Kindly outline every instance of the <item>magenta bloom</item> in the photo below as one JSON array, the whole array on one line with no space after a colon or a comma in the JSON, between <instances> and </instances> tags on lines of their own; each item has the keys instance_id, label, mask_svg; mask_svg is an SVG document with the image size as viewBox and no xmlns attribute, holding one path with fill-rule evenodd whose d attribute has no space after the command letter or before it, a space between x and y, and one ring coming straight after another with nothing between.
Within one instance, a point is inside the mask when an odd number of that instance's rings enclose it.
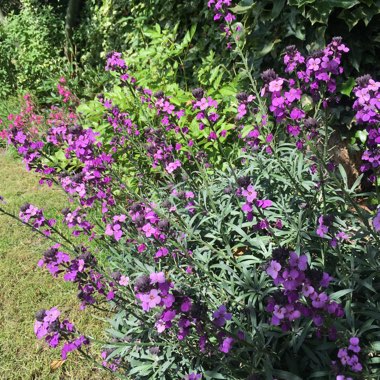
<instances>
[{"instance_id":1,"label":"magenta bloom","mask_svg":"<svg viewBox=\"0 0 380 380\"><path fill-rule=\"evenodd\" d=\"M372 222L373 224L373 226L376 232L380 232L380 210L379 208L375 217L374 217Z\"/></svg>"},{"instance_id":2,"label":"magenta bloom","mask_svg":"<svg viewBox=\"0 0 380 380\"><path fill-rule=\"evenodd\" d=\"M226 337L228 338L224 338L222 343L219 347L219 350L224 353L228 353L231 349L234 342L234 339L230 337Z\"/></svg>"},{"instance_id":3,"label":"magenta bloom","mask_svg":"<svg viewBox=\"0 0 380 380\"><path fill-rule=\"evenodd\" d=\"M259 208L265 209L269 207L273 204L271 200L257 200L257 204Z\"/></svg>"},{"instance_id":4,"label":"magenta bloom","mask_svg":"<svg viewBox=\"0 0 380 380\"><path fill-rule=\"evenodd\" d=\"M270 263L269 267L267 268L266 273L274 279L276 279L278 276L278 274L281 269L281 264L274 260L273 259Z\"/></svg>"},{"instance_id":5,"label":"magenta bloom","mask_svg":"<svg viewBox=\"0 0 380 380\"><path fill-rule=\"evenodd\" d=\"M165 283L165 276L164 272L160 272L154 273L155 272L151 273L149 277L152 284L159 283Z\"/></svg>"},{"instance_id":6,"label":"magenta bloom","mask_svg":"<svg viewBox=\"0 0 380 380\"><path fill-rule=\"evenodd\" d=\"M118 241L120 240L123 234L120 224L116 224L112 225L108 224L106 227L105 234L109 236L114 236L115 240Z\"/></svg>"},{"instance_id":7,"label":"magenta bloom","mask_svg":"<svg viewBox=\"0 0 380 380\"><path fill-rule=\"evenodd\" d=\"M202 379L202 375L200 374L198 374L193 372L185 376L184 380L200 380Z\"/></svg>"},{"instance_id":8,"label":"magenta bloom","mask_svg":"<svg viewBox=\"0 0 380 380\"><path fill-rule=\"evenodd\" d=\"M238 113L237 118L238 120L242 119L247 112L246 107L247 106L243 103L241 103L238 107Z\"/></svg>"},{"instance_id":9,"label":"magenta bloom","mask_svg":"<svg viewBox=\"0 0 380 380\"><path fill-rule=\"evenodd\" d=\"M75 340L74 341L65 343L63 347L62 346L61 355L63 360L65 360L67 359L67 355L68 353L80 348L83 345L87 345L89 344L89 340L84 336L81 336Z\"/></svg>"},{"instance_id":10,"label":"magenta bloom","mask_svg":"<svg viewBox=\"0 0 380 380\"><path fill-rule=\"evenodd\" d=\"M170 174L171 173L181 166L181 162L178 160L173 161L175 162L170 163L165 167L166 171Z\"/></svg>"},{"instance_id":11,"label":"magenta bloom","mask_svg":"<svg viewBox=\"0 0 380 380\"><path fill-rule=\"evenodd\" d=\"M146 294L142 295L141 299L142 301L142 307L144 311L149 311L150 309L155 307L159 305L161 301L161 298L158 291L159 290L153 289L148 293L150 294Z\"/></svg>"},{"instance_id":12,"label":"magenta bloom","mask_svg":"<svg viewBox=\"0 0 380 380\"><path fill-rule=\"evenodd\" d=\"M214 324L220 327L224 326L227 320L231 320L232 319L232 315L231 313L227 313L227 310L225 305L221 305L213 314L214 321L213 319Z\"/></svg>"},{"instance_id":13,"label":"magenta bloom","mask_svg":"<svg viewBox=\"0 0 380 380\"><path fill-rule=\"evenodd\" d=\"M273 93L273 92L277 92L281 91L284 80L280 78L274 80L269 83L269 91Z\"/></svg>"},{"instance_id":14,"label":"magenta bloom","mask_svg":"<svg viewBox=\"0 0 380 380\"><path fill-rule=\"evenodd\" d=\"M156 233L157 231L155 227L154 227L149 223L145 224L142 228L142 229L145 233L146 237L150 237Z\"/></svg>"},{"instance_id":15,"label":"magenta bloom","mask_svg":"<svg viewBox=\"0 0 380 380\"><path fill-rule=\"evenodd\" d=\"M291 266L296 267L300 270L304 271L307 269L308 261L307 256L305 255L298 256L296 252L291 252L289 262Z\"/></svg>"},{"instance_id":16,"label":"magenta bloom","mask_svg":"<svg viewBox=\"0 0 380 380\"><path fill-rule=\"evenodd\" d=\"M329 301L329 297L324 293L323 292L319 294L315 292L311 296L312 301L312 305L316 308L320 309L324 307Z\"/></svg>"},{"instance_id":17,"label":"magenta bloom","mask_svg":"<svg viewBox=\"0 0 380 380\"><path fill-rule=\"evenodd\" d=\"M246 198L249 203L252 203L257 197L257 193L252 185L249 185L246 189L242 191L242 195Z\"/></svg>"},{"instance_id":18,"label":"magenta bloom","mask_svg":"<svg viewBox=\"0 0 380 380\"><path fill-rule=\"evenodd\" d=\"M127 286L129 283L129 277L123 275L120 277L119 284L122 286Z\"/></svg>"},{"instance_id":19,"label":"magenta bloom","mask_svg":"<svg viewBox=\"0 0 380 380\"><path fill-rule=\"evenodd\" d=\"M305 284L304 284L302 288L302 292L305 297L309 297L310 295L314 293L314 289L311 285Z\"/></svg>"},{"instance_id":20,"label":"magenta bloom","mask_svg":"<svg viewBox=\"0 0 380 380\"><path fill-rule=\"evenodd\" d=\"M350 350L356 353L360 352L361 350L361 348L359 346L359 338L355 337L351 337L349 341L350 342L349 349Z\"/></svg>"}]
</instances>

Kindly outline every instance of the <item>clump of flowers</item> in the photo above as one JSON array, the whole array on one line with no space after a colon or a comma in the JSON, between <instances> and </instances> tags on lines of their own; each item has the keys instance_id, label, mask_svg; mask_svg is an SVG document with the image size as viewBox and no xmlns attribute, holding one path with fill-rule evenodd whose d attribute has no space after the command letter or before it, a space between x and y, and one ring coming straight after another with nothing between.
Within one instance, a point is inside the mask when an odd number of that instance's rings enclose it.
<instances>
[{"instance_id":1,"label":"clump of flowers","mask_svg":"<svg viewBox=\"0 0 380 380\"><path fill-rule=\"evenodd\" d=\"M19 217L24 223L28 223L32 225L34 229L47 228L42 232L49 237L51 233L51 229L56 223L56 219L46 219L43 213L43 210L39 209L35 206L28 203L23 205L20 209Z\"/></svg>"},{"instance_id":2,"label":"clump of flowers","mask_svg":"<svg viewBox=\"0 0 380 380\"><path fill-rule=\"evenodd\" d=\"M380 120L380 83L373 80L368 74L357 79L357 85L354 89L354 92L356 99L354 103L353 108L356 112L355 116L357 124L366 126L367 136L366 145L367 149L363 152L362 159L364 162L360 169L363 171L371 170L377 173L380 162L380 152L378 146L380 142L380 130L378 127Z\"/></svg>"},{"instance_id":3,"label":"clump of flowers","mask_svg":"<svg viewBox=\"0 0 380 380\"><path fill-rule=\"evenodd\" d=\"M49 310L42 309L36 313L36 320L34 326L34 331L37 339L44 339L48 343L50 347L57 347L61 341L65 341L62 347L61 352L62 359L66 359L69 352L82 349L82 346L89 344L89 339L82 335L76 338L75 337L77 334L74 325L66 319L61 322L59 318L61 313L57 308L54 307Z\"/></svg>"},{"instance_id":4,"label":"clump of flowers","mask_svg":"<svg viewBox=\"0 0 380 380\"><path fill-rule=\"evenodd\" d=\"M232 33L231 25L234 20L236 20L236 16L228 8L232 7L232 0L208 0L208 6L214 13L214 21L220 23L220 28L224 33L228 40L231 37ZM229 49L233 48L231 42L227 42L227 48Z\"/></svg>"},{"instance_id":5,"label":"clump of flowers","mask_svg":"<svg viewBox=\"0 0 380 380\"><path fill-rule=\"evenodd\" d=\"M322 50L313 53L307 57L302 56L295 46L288 46L284 57L285 71L288 77L281 77L271 68L262 74L264 85L261 90L261 95L270 99L269 111L278 123L283 124L289 134L297 139L296 144L299 149L303 149L305 142L314 139L318 134L318 121L314 118L313 109L313 103L321 102L324 109L338 100L335 94L337 87L337 78L343 73L342 58L349 50L342 42L341 37L334 37L331 43Z\"/></svg>"},{"instance_id":6,"label":"clump of flowers","mask_svg":"<svg viewBox=\"0 0 380 380\"><path fill-rule=\"evenodd\" d=\"M359 354L361 352L360 341L358 337L352 337L349 339L349 343L348 347L344 347L339 349L337 356L339 360L340 367L344 370L349 370L355 373L362 372L363 368L362 364L360 363ZM338 375L336 379L340 378L345 379L344 375Z\"/></svg>"},{"instance_id":7,"label":"clump of flowers","mask_svg":"<svg viewBox=\"0 0 380 380\"><path fill-rule=\"evenodd\" d=\"M211 326L211 321L207 320L207 310L201 305L190 297L174 289L174 284L166 279L163 272L153 272L148 276L144 275L138 278L135 283L136 298L140 300L142 309L146 312L158 308L163 310L157 315L157 321L155 325L157 332L161 334L166 330L172 328L175 321L178 328L177 337L180 340L184 340L195 326L196 334L200 335L199 340L199 347L202 352L206 352L209 344L211 346L207 332L207 321ZM227 312L226 306L222 305L212 314L212 324L216 329L213 333L216 334L220 343L219 350L227 354L231 349L234 339L217 330L224 326L227 320L231 320L232 314Z\"/></svg>"},{"instance_id":8,"label":"clump of flowers","mask_svg":"<svg viewBox=\"0 0 380 380\"><path fill-rule=\"evenodd\" d=\"M326 291L333 278L327 273L317 269L311 269L308 263L308 259L306 255L300 255L282 248L278 248L273 251L272 258L266 271L268 275L272 278L275 286L280 288L274 295L269 298L266 310L272 314L271 322L273 325L280 326L284 330L289 330L295 320L303 317L312 319L314 325L322 330L322 326L327 326L332 323L334 318L341 318L345 315L342 306L336 302L331 300ZM329 331L330 338L336 339L336 329L332 326Z\"/></svg>"}]
</instances>

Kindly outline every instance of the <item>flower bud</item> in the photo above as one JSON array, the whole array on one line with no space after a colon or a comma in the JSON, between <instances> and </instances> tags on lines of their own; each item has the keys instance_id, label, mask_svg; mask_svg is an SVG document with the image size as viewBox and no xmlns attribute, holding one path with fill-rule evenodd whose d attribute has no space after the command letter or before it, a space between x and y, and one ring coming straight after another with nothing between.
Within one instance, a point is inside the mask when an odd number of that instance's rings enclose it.
<instances>
[{"instance_id":1,"label":"flower bud","mask_svg":"<svg viewBox=\"0 0 380 380\"><path fill-rule=\"evenodd\" d=\"M35 319L40 322L43 322L44 318L46 315L46 310L44 309L40 309L42 310L37 311L35 315Z\"/></svg>"},{"instance_id":2,"label":"flower bud","mask_svg":"<svg viewBox=\"0 0 380 380\"><path fill-rule=\"evenodd\" d=\"M204 95L204 90L201 88L197 88L192 91L192 95L198 100L202 99Z\"/></svg>"}]
</instances>

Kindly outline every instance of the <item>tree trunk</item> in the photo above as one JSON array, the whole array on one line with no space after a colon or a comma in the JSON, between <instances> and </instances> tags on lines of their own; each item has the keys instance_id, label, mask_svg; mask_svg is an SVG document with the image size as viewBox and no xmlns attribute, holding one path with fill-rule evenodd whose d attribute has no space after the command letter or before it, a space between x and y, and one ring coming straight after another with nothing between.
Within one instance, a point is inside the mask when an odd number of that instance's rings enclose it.
<instances>
[{"instance_id":1,"label":"tree trunk","mask_svg":"<svg viewBox=\"0 0 380 380\"><path fill-rule=\"evenodd\" d=\"M4 23L5 19L5 17L3 12L0 7L0 24Z\"/></svg>"},{"instance_id":2,"label":"tree trunk","mask_svg":"<svg viewBox=\"0 0 380 380\"><path fill-rule=\"evenodd\" d=\"M82 0L69 0L66 12L65 23L65 36L66 40L65 47L65 52L66 56L71 63L74 57L74 49L72 39L74 27L75 27L79 18L79 13Z\"/></svg>"}]
</instances>

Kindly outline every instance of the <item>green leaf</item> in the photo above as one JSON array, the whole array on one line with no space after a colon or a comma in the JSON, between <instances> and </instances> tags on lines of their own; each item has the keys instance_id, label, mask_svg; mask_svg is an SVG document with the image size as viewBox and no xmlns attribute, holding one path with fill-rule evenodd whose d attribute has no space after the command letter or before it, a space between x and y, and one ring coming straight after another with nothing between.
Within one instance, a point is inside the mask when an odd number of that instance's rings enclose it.
<instances>
[{"instance_id":1,"label":"green leaf","mask_svg":"<svg viewBox=\"0 0 380 380\"><path fill-rule=\"evenodd\" d=\"M295 6L299 8L307 4L311 4L315 2L317 0L289 0L289 5L291 6Z\"/></svg>"},{"instance_id":2,"label":"green leaf","mask_svg":"<svg viewBox=\"0 0 380 380\"><path fill-rule=\"evenodd\" d=\"M219 93L224 96L231 96L236 94L236 88L231 86L226 86L219 89Z\"/></svg>"},{"instance_id":3,"label":"green leaf","mask_svg":"<svg viewBox=\"0 0 380 380\"><path fill-rule=\"evenodd\" d=\"M354 79L355 78L349 77L342 85L341 89L340 90L341 93L347 96L351 96L350 95L356 83Z\"/></svg>"},{"instance_id":4,"label":"green leaf","mask_svg":"<svg viewBox=\"0 0 380 380\"><path fill-rule=\"evenodd\" d=\"M204 374L206 379L226 379L226 377L220 373L215 371L205 371Z\"/></svg>"},{"instance_id":5,"label":"green leaf","mask_svg":"<svg viewBox=\"0 0 380 380\"><path fill-rule=\"evenodd\" d=\"M302 380L300 377L287 371L279 370L273 370L273 375L279 376L282 380Z\"/></svg>"},{"instance_id":6,"label":"green leaf","mask_svg":"<svg viewBox=\"0 0 380 380\"><path fill-rule=\"evenodd\" d=\"M353 292L353 289L345 289L341 290L331 294L330 297L330 298L334 300L338 300L345 295Z\"/></svg>"},{"instance_id":7,"label":"green leaf","mask_svg":"<svg viewBox=\"0 0 380 380\"><path fill-rule=\"evenodd\" d=\"M340 8L349 9L360 3L360 1L356 0L328 0L328 2L331 7L335 7Z\"/></svg>"},{"instance_id":8,"label":"green leaf","mask_svg":"<svg viewBox=\"0 0 380 380\"><path fill-rule=\"evenodd\" d=\"M233 13L239 14L243 14L250 10L253 6L254 4L254 0L244 0L242 1L234 7L230 8Z\"/></svg>"},{"instance_id":9,"label":"green leaf","mask_svg":"<svg viewBox=\"0 0 380 380\"><path fill-rule=\"evenodd\" d=\"M359 139L363 144L365 143L367 139L368 133L366 130L360 130L355 133L355 137Z\"/></svg>"},{"instance_id":10,"label":"green leaf","mask_svg":"<svg viewBox=\"0 0 380 380\"><path fill-rule=\"evenodd\" d=\"M273 1L273 6L271 16L273 19L277 18L283 9L285 4L285 0L275 0L277 1Z\"/></svg>"},{"instance_id":11,"label":"green leaf","mask_svg":"<svg viewBox=\"0 0 380 380\"><path fill-rule=\"evenodd\" d=\"M322 377L325 378L323 379L328 378L328 377L330 373L329 371L315 371L317 372L313 372L309 377L310 379L313 378L318 378Z\"/></svg>"},{"instance_id":12,"label":"green leaf","mask_svg":"<svg viewBox=\"0 0 380 380\"><path fill-rule=\"evenodd\" d=\"M347 187L348 180L346 171L342 165L340 164L339 163L338 169L344 183L345 187L346 189Z\"/></svg>"}]
</instances>

